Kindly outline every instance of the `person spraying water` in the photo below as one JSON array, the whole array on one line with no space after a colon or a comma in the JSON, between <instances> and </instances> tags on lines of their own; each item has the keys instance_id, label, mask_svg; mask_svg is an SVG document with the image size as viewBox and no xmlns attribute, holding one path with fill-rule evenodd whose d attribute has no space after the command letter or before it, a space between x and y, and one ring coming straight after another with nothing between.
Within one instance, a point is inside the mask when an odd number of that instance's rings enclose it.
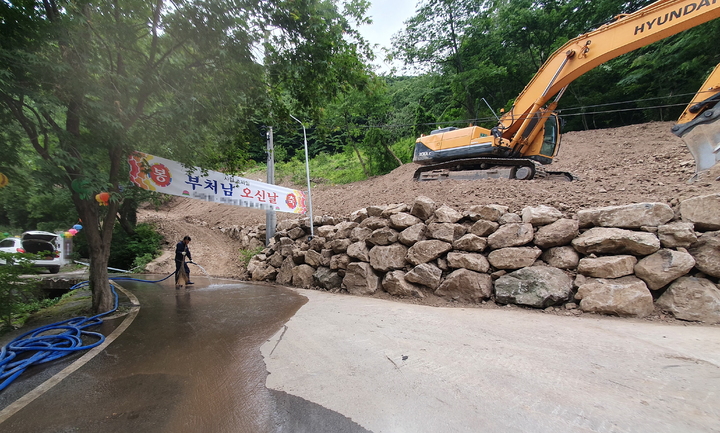
<instances>
[{"instance_id":1,"label":"person spraying water","mask_svg":"<svg viewBox=\"0 0 720 433\"><path fill-rule=\"evenodd\" d=\"M190 279L190 270L186 261L186 259L191 263L193 263L191 253L188 246L191 240L190 236L185 236L182 241L181 241L176 244L175 259L176 266L175 275L175 284L177 289L181 286L180 279L183 278L185 284L190 285L195 284Z\"/></svg>"}]
</instances>

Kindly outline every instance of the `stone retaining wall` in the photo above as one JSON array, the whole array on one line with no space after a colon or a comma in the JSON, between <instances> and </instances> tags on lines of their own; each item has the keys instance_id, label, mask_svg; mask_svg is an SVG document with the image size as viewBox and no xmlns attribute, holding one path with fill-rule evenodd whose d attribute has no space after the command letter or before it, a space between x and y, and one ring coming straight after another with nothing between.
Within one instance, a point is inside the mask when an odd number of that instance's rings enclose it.
<instances>
[{"instance_id":1,"label":"stone retaining wall","mask_svg":"<svg viewBox=\"0 0 720 433\"><path fill-rule=\"evenodd\" d=\"M507 207L496 205L479 205L462 212L420 196L413 203L370 207L356 211L341 221L327 216L314 218L314 237L310 240L308 219L280 221L272 244L251 260L247 268L249 279L307 288L318 288L360 295L370 295L380 290L399 297L425 297L430 293L446 299L474 303L492 300L500 304L514 304L539 308L557 306L589 312L636 317L644 317L654 312L656 305L679 319L720 324L720 193L680 201L675 209L664 203L644 203L583 210L571 216L549 206L527 207L518 213L509 212ZM262 244L263 227L241 233L248 245Z\"/></svg>"}]
</instances>

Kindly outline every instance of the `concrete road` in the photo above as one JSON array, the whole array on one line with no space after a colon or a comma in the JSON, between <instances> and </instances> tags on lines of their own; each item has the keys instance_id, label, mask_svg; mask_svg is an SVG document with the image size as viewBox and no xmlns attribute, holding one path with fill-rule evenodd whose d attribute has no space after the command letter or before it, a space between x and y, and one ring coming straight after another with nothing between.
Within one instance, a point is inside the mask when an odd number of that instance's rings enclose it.
<instances>
[{"instance_id":1,"label":"concrete road","mask_svg":"<svg viewBox=\"0 0 720 433\"><path fill-rule=\"evenodd\" d=\"M139 300L141 307L126 316L107 320L100 331L107 336L106 345L50 363L32 367L6 390L0 392L0 432L25 433L83 432L94 433L158 432L179 433L285 433L308 432L361 433L366 431L346 418L312 403L279 391L270 391L264 386L267 373L259 349L307 300L286 288L196 277L194 286L176 290L171 280L157 284L123 281L122 285Z\"/></svg>"},{"instance_id":2,"label":"concrete road","mask_svg":"<svg viewBox=\"0 0 720 433\"><path fill-rule=\"evenodd\" d=\"M720 432L720 326L672 325L635 320L593 316L565 317L506 308L496 309L436 308L306 290L297 291L310 300L261 349L268 370L267 387L309 401L345 416L373 433L470 432L684 432Z\"/></svg>"}]
</instances>

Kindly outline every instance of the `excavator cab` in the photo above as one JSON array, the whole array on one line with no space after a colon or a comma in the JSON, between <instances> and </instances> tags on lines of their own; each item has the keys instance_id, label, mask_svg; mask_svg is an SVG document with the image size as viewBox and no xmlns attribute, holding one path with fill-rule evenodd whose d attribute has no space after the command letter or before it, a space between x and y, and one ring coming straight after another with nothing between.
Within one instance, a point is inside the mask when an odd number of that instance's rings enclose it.
<instances>
[{"instance_id":1,"label":"excavator cab","mask_svg":"<svg viewBox=\"0 0 720 433\"><path fill-rule=\"evenodd\" d=\"M558 153L560 145L560 121L556 113L552 112L544 115L546 119L540 132L532 138L532 142L528 147L527 151L524 152L523 156L544 165L551 164L554 158Z\"/></svg>"}]
</instances>

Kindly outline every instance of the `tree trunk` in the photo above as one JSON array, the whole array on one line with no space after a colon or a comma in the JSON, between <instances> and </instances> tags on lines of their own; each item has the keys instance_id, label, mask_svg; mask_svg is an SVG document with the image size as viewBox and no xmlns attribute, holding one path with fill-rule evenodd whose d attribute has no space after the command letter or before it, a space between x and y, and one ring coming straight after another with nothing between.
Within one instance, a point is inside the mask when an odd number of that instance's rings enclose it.
<instances>
[{"instance_id":1,"label":"tree trunk","mask_svg":"<svg viewBox=\"0 0 720 433\"><path fill-rule=\"evenodd\" d=\"M93 201L80 199L77 193L73 192L73 200L84 225L83 230L88 241L90 265L89 282L92 293L92 307L95 314L106 312L114 308L114 298L110 285L107 267L108 266L112 236L112 228L117 210L117 203L110 202L108 206L108 213L102 222L98 204Z\"/></svg>"},{"instance_id":2,"label":"tree trunk","mask_svg":"<svg viewBox=\"0 0 720 433\"><path fill-rule=\"evenodd\" d=\"M392 155L398 164L398 167L403 165L403 163L396 155L387 144L383 141L382 140L382 144L390 155Z\"/></svg>"},{"instance_id":3,"label":"tree trunk","mask_svg":"<svg viewBox=\"0 0 720 433\"><path fill-rule=\"evenodd\" d=\"M359 150L351 140L351 145L355 152L358 158L366 178L367 178L371 177L367 169L364 161L359 151Z\"/></svg>"}]
</instances>

